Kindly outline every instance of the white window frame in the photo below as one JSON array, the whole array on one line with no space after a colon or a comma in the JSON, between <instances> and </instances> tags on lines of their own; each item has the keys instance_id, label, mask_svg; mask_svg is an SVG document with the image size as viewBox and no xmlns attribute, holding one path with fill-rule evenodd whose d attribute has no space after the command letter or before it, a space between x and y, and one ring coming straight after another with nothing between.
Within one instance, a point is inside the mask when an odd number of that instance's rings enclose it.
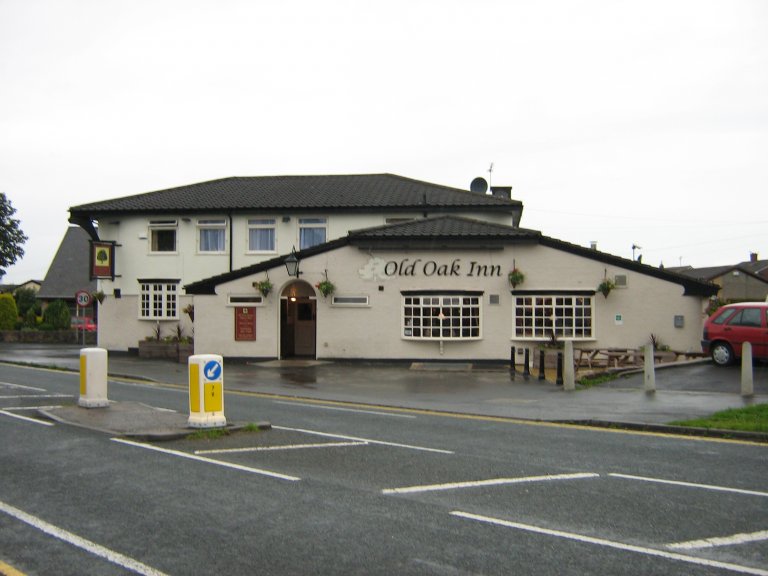
<instances>
[{"instance_id":1,"label":"white window frame","mask_svg":"<svg viewBox=\"0 0 768 576\"><path fill-rule=\"evenodd\" d=\"M277 222L276 218L249 218L247 222L247 232L246 241L247 245L246 252L250 254L270 254L277 253ZM263 230L265 229L272 230L273 236L273 250L260 250L252 248L251 243L251 230Z\"/></svg>"},{"instance_id":2,"label":"white window frame","mask_svg":"<svg viewBox=\"0 0 768 576\"><path fill-rule=\"evenodd\" d=\"M196 221L197 233L197 250L198 254L227 254L227 222L225 218L201 218ZM202 232L211 230L218 231L222 234L223 246L221 250L204 250L202 244Z\"/></svg>"},{"instance_id":3,"label":"white window frame","mask_svg":"<svg viewBox=\"0 0 768 576\"><path fill-rule=\"evenodd\" d=\"M299 218L299 228L298 235L299 233L298 241L300 250L313 247L328 241L328 219L325 217L305 217L303 218ZM312 229L323 229L325 232L325 237L323 241L317 244L305 245L302 242L302 231Z\"/></svg>"},{"instance_id":4,"label":"white window frame","mask_svg":"<svg viewBox=\"0 0 768 576\"><path fill-rule=\"evenodd\" d=\"M513 293L513 340L534 340L538 341L551 339L553 331L557 339L577 341L589 341L595 339L596 320L595 311L595 298L593 293L587 294L575 292L571 293L563 292Z\"/></svg>"},{"instance_id":5,"label":"white window frame","mask_svg":"<svg viewBox=\"0 0 768 576\"><path fill-rule=\"evenodd\" d=\"M155 279L151 280L139 280L140 288L138 301L139 305L138 315L140 320L148 320L152 321L161 320L177 320L179 317L179 280L174 280Z\"/></svg>"},{"instance_id":6,"label":"white window frame","mask_svg":"<svg viewBox=\"0 0 768 576\"><path fill-rule=\"evenodd\" d=\"M169 219L167 220L150 220L148 228L148 236L149 240L148 245L149 254L160 255L172 255L178 253L178 221L175 219ZM174 250L155 250L155 232L164 232L166 231L173 231L174 237Z\"/></svg>"},{"instance_id":7,"label":"white window frame","mask_svg":"<svg viewBox=\"0 0 768 576\"><path fill-rule=\"evenodd\" d=\"M422 341L474 341L482 339L483 296L481 292L452 293L448 292L403 292L402 296L401 315L401 338L405 340Z\"/></svg>"}]
</instances>

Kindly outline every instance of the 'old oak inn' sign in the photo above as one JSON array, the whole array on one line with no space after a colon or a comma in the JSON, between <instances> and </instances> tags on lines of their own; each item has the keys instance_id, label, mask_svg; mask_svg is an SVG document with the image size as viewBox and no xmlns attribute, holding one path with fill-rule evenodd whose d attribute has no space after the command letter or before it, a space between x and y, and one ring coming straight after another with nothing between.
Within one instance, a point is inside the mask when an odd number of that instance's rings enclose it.
<instances>
[{"instance_id":1,"label":"'old oak inn' sign","mask_svg":"<svg viewBox=\"0 0 768 576\"><path fill-rule=\"evenodd\" d=\"M382 279L394 277L414 277L418 276L429 277L480 277L485 278L502 276L501 265L497 264L483 264L474 260L466 262L459 258L446 262L434 260L415 259L405 258L398 260L384 260L380 258L371 258L367 264L359 270L360 276L365 279Z\"/></svg>"}]
</instances>

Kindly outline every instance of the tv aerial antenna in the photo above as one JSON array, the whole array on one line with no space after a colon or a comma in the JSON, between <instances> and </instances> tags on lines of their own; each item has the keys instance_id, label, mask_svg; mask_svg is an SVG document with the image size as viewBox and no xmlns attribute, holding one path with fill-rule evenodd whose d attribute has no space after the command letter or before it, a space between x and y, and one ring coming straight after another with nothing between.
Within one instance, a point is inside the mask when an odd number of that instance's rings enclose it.
<instances>
[{"instance_id":1,"label":"tv aerial antenna","mask_svg":"<svg viewBox=\"0 0 768 576\"><path fill-rule=\"evenodd\" d=\"M492 161L488 170L489 176L489 185L492 184L492 174L494 166L494 164Z\"/></svg>"}]
</instances>

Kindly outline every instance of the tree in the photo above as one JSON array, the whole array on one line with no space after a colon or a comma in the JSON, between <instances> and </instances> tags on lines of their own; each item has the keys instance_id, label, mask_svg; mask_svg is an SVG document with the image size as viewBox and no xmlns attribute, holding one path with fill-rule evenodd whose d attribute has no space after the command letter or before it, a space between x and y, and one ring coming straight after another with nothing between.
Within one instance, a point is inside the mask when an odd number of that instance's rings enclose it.
<instances>
[{"instance_id":1,"label":"tree","mask_svg":"<svg viewBox=\"0 0 768 576\"><path fill-rule=\"evenodd\" d=\"M28 238L21 230L19 220L12 217L16 212L4 193L0 191L0 278L5 275L5 270L24 255L24 251L22 246Z\"/></svg>"},{"instance_id":2,"label":"tree","mask_svg":"<svg viewBox=\"0 0 768 576\"><path fill-rule=\"evenodd\" d=\"M11 330L15 329L18 317L18 313L15 301L12 295L7 293L0 294L0 330Z\"/></svg>"},{"instance_id":3,"label":"tree","mask_svg":"<svg viewBox=\"0 0 768 576\"><path fill-rule=\"evenodd\" d=\"M14 294L18 311L20 317L24 318L26 315L28 310L33 309L38 316L41 312L41 306L39 302L36 298L36 294L34 290L27 288L22 288L17 290Z\"/></svg>"},{"instance_id":4,"label":"tree","mask_svg":"<svg viewBox=\"0 0 768 576\"><path fill-rule=\"evenodd\" d=\"M56 330L69 329L71 325L71 313L69 308L64 300L56 300L48 305L44 311L43 316L43 323L52 329Z\"/></svg>"}]
</instances>

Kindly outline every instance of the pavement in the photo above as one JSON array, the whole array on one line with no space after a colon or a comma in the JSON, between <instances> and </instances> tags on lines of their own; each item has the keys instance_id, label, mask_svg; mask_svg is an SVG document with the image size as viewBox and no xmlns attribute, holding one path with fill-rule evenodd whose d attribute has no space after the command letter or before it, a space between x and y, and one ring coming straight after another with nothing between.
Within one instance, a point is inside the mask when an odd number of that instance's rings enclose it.
<instances>
[{"instance_id":1,"label":"pavement","mask_svg":"<svg viewBox=\"0 0 768 576\"><path fill-rule=\"evenodd\" d=\"M554 383L555 375L548 372L544 381L535 374L525 378L519 368L514 374L504 365L355 363L296 360L257 362L233 362L224 360L224 393L245 392L291 399L302 399L445 413L645 430L672 433L710 435L768 441L767 434L695 430L674 426L670 422L707 416L718 411L768 402L768 366L755 365L753 397L743 397L740 393L740 367L721 369L704 360L656 366L656 392L645 393L643 371L625 374L615 381L585 389L565 391ZM45 416L56 420L113 434L151 440L162 440L188 435L187 415L133 402L111 402L107 408L85 408L70 406L45 410ZM187 365L164 360L145 360L129 354L111 353L108 360L109 378L122 378L188 387ZM67 345L20 344L0 343L0 362L79 371L80 347ZM231 429L241 425L230 422Z\"/></svg>"}]
</instances>

